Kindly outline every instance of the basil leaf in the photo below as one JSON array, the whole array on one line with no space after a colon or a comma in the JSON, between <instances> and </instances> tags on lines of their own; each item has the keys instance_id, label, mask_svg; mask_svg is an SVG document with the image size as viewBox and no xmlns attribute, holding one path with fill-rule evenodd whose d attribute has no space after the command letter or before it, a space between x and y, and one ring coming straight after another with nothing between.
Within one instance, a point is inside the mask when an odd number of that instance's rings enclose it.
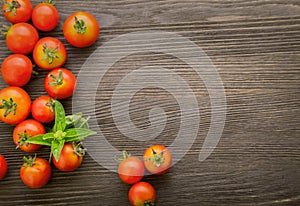
<instances>
[{"instance_id":1,"label":"basil leaf","mask_svg":"<svg viewBox=\"0 0 300 206\"><path fill-rule=\"evenodd\" d=\"M55 140L53 140L51 146L51 151L56 161L58 161L60 156L60 154L65 142L65 140L59 140L61 141Z\"/></svg>"},{"instance_id":2,"label":"basil leaf","mask_svg":"<svg viewBox=\"0 0 300 206\"><path fill-rule=\"evenodd\" d=\"M71 115L66 116L66 128L70 128L75 126L74 125L78 124L78 123L82 117L82 113L80 113L82 112Z\"/></svg>"},{"instance_id":3,"label":"basil leaf","mask_svg":"<svg viewBox=\"0 0 300 206\"><path fill-rule=\"evenodd\" d=\"M54 133L50 132L51 133L47 133L43 135L43 140L47 140L51 142L54 138Z\"/></svg>"},{"instance_id":4,"label":"basil leaf","mask_svg":"<svg viewBox=\"0 0 300 206\"><path fill-rule=\"evenodd\" d=\"M51 140L49 139L44 139L44 134L39 134L41 135L37 135L27 139L26 142L27 143L36 144L40 145L51 146Z\"/></svg>"},{"instance_id":5,"label":"basil leaf","mask_svg":"<svg viewBox=\"0 0 300 206\"><path fill-rule=\"evenodd\" d=\"M53 132L55 132L61 130L59 131L64 131L66 127L65 112L63 106L59 101L55 100L55 123L53 128Z\"/></svg>"},{"instance_id":6,"label":"basil leaf","mask_svg":"<svg viewBox=\"0 0 300 206\"><path fill-rule=\"evenodd\" d=\"M84 140L85 138L89 136L94 135L97 133L93 131L88 129L82 128L70 128L65 131L66 133L65 139L64 137L65 142L71 142L75 141L75 142Z\"/></svg>"}]
</instances>

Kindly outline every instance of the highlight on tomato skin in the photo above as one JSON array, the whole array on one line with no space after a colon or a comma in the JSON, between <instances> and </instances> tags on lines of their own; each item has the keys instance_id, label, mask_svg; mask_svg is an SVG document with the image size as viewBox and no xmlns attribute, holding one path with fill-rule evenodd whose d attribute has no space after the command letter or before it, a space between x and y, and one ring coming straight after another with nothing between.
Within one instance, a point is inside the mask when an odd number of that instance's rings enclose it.
<instances>
[{"instance_id":1,"label":"highlight on tomato skin","mask_svg":"<svg viewBox=\"0 0 300 206\"><path fill-rule=\"evenodd\" d=\"M32 12L32 3L29 1L31 0L5 0L3 1L2 12L4 16L10 23L14 24L23 22L27 22L30 20Z\"/></svg>"}]
</instances>

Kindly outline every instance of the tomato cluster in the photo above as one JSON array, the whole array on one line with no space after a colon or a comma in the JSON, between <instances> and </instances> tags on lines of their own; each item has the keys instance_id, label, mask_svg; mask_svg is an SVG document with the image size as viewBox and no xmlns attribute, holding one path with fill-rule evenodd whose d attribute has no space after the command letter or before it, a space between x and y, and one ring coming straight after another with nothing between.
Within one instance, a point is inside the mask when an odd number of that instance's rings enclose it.
<instances>
[{"instance_id":1,"label":"tomato cluster","mask_svg":"<svg viewBox=\"0 0 300 206\"><path fill-rule=\"evenodd\" d=\"M49 32L57 28L60 19L59 14L52 0L46 0L33 6L30 0L4 0L2 10L3 16L13 25L6 28L5 37L6 43L8 50L12 53L4 59L1 65L1 71L2 79L8 86L0 90L0 119L3 123L15 125L12 136L13 141L17 148L25 152L36 152L42 145L29 142L33 139L42 135L49 136L44 127L44 123L55 123L53 131L58 133L62 132L57 125L66 125L63 107L59 107L63 118L56 120L55 102L59 99L66 99L74 94L76 87L76 78L72 71L63 67L67 59L67 52L65 46L57 37L47 36L40 38L39 32ZM80 48L91 46L97 40L100 30L99 25L95 17L91 14L87 12L76 12L65 19L62 30L65 38L72 46ZM24 157L24 163L20 169L20 177L24 184L32 188L39 188L45 185L49 180L51 176L51 166L49 162L42 158L36 157ZM62 171L72 171L76 169L80 166L83 159L84 151L78 142L69 142L77 135L71 134L72 138L57 145L59 152L54 151L56 159L52 155L52 161L55 167ZM44 86L46 94L38 97L32 102L30 96L22 87L29 83L32 75L34 74L33 65L35 65L42 70L48 70L49 72L44 79ZM4 178L8 168L6 160L4 156L0 155L0 179ZM88 129L83 128L80 131L90 132ZM78 117L72 115L68 118ZM87 136L94 133L89 132ZM68 127L69 131L74 131ZM31 112L32 118L29 117ZM81 120L84 118L76 118Z\"/></svg>"},{"instance_id":2,"label":"tomato cluster","mask_svg":"<svg viewBox=\"0 0 300 206\"><path fill-rule=\"evenodd\" d=\"M157 175L161 175L167 172L170 168L172 164L172 156L169 150L165 146L157 144L149 147L144 152L142 160L135 156L131 156L125 151L123 151L123 158L120 163L118 167L118 173L119 177L124 183L129 184L133 184L129 191L128 196L130 202L132 206L154 205L156 200L156 194L155 190L152 185L146 182L141 181L145 174L145 169L152 174Z\"/></svg>"}]
</instances>

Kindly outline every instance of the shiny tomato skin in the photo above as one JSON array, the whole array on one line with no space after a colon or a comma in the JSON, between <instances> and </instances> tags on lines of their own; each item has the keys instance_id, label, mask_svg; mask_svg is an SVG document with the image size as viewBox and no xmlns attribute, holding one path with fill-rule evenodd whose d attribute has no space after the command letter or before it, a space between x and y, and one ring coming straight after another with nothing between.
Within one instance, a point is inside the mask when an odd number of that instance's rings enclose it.
<instances>
[{"instance_id":1,"label":"shiny tomato skin","mask_svg":"<svg viewBox=\"0 0 300 206\"><path fill-rule=\"evenodd\" d=\"M29 138L33 137L33 136L41 134L45 134L45 130L43 125L39 122L35 120L29 119L27 119L20 123L14 128L13 135L13 140L16 146L25 152L32 152L36 151L41 148L41 145L33 144L26 144L25 141Z\"/></svg>"},{"instance_id":2,"label":"shiny tomato skin","mask_svg":"<svg viewBox=\"0 0 300 206\"><path fill-rule=\"evenodd\" d=\"M172 157L170 152L165 146L161 145L153 145L146 149L143 156L145 168L151 173L153 174L160 175L165 173L168 171L172 164ZM156 161L153 160L156 159Z\"/></svg>"},{"instance_id":3,"label":"shiny tomato skin","mask_svg":"<svg viewBox=\"0 0 300 206\"><path fill-rule=\"evenodd\" d=\"M30 1L31 0L5 0L2 8L2 12L4 16L7 20L13 24L24 22L26 22L30 20L32 11L32 5ZM14 5L15 13L14 12L11 8L10 10L10 5Z\"/></svg>"},{"instance_id":4,"label":"shiny tomato skin","mask_svg":"<svg viewBox=\"0 0 300 206\"><path fill-rule=\"evenodd\" d=\"M30 81L32 73L32 63L30 59L26 56L22 54L13 54L9 56L2 62L1 69L2 78L5 82L7 84L11 86L17 86L19 87L24 86Z\"/></svg>"},{"instance_id":5,"label":"shiny tomato skin","mask_svg":"<svg viewBox=\"0 0 300 206\"><path fill-rule=\"evenodd\" d=\"M55 6L49 3L39 3L38 5L34 7L32 14L32 21L34 25L38 30L43 31L50 31L54 29L58 24L59 20L59 14Z\"/></svg>"},{"instance_id":6,"label":"shiny tomato skin","mask_svg":"<svg viewBox=\"0 0 300 206\"><path fill-rule=\"evenodd\" d=\"M97 39L99 35L100 29L99 25L96 18L91 14L87 12L79 11L81 12L76 12L70 15L65 21L63 25L63 32L64 36L68 42L72 45L76 47L81 48L87 47L93 44ZM75 22L76 24L75 17L80 21L82 20L85 24L86 28L86 30L81 33L74 28Z\"/></svg>"},{"instance_id":7,"label":"shiny tomato skin","mask_svg":"<svg viewBox=\"0 0 300 206\"><path fill-rule=\"evenodd\" d=\"M135 184L130 188L128 195L129 200L132 206L137 206L152 205L154 206L156 199L156 194L155 190L152 185L146 182L139 182Z\"/></svg>"},{"instance_id":8,"label":"shiny tomato skin","mask_svg":"<svg viewBox=\"0 0 300 206\"><path fill-rule=\"evenodd\" d=\"M52 170L51 172L51 167L48 161L42 158L38 158L38 157L34 159L34 164L32 165L31 166L26 163L24 163L20 169L20 176L23 183L27 186L31 188L40 188L44 186L49 180L51 176Z\"/></svg>"},{"instance_id":9,"label":"shiny tomato skin","mask_svg":"<svg viewBox=\"0 0 300 206\"><path fill-rule=\"evenodd\" d=\"M49 96L40 96L33 101L31 107L31 113L33 117L33 118L42 123L49 123L53 121L54 121L55 117L54 106L54 100Z\"/></svg>"},{"instance_id":10,"label":"shiny tomato skin","mask_svg":"<svg viewBox=\"0 0 300 206\"><path fill-rule=\"evenodd\" d=\"M0 154L0 180L2 180L5 176L7 172L8 168L7 162L5 157L4 156Z\"/></svg>"},{"instance_id":11,"label":"shiny tomato skin","mask_svg":"<svg viewBox=\"0 0 300 206\"><path fill-rule=\"evenodd\" d=\"M31 25L27 23L19 23L12 25L7 32L6 37L6 44L9 50L14 53L21 54L27 54L31 53L34 47L39 39L39 35L36 29Z\"/></svg>"},{"instance_id":12,"label":"shiny tomato skin","mask_svg":"<svg viewBox=\"0 0 300 206\"><path fill-rule=\"evenodd\" d=\"M65 99L71 96L72 96L75 91L76 87L76 78L73 73L69 70L64 68L57 68L49 72L44 81L44 86L46 91L50 97L58 99ZM54 77L59 78L60 74L60 71L62 74L62 82L61 80L59 84L55 79L56 78Z\"/></svg>"},{"instance_id":13,"label":"shiny tomato skin","mask_svg":"<svg viewBox=\"0 0 300 206\"><path fill-rule=\"evenodd\" d=\"M66 142L68 143L65 143L60 155L60 156L58 161L57 162L53 155L52 157L52 161L56 168L60 170L61 171L68 172L76 170L81 164L83 160L83 155L77 155L75 151L76 149L74 144L70 142Z\"/></svg>"},{"instance_id":14,"label":"shiny tomato skin","mask_svg":"<svg viewBox=\"0 0 300 206\"><path fill-rule=\"evenodd\" d=\"M61 66L66 62L67 52L66 54L66 49L64 45L59 39L52 37L44 37L39 40L36 44L33 50L33 58L38 67L45 70L49 70L60 67ZM46 47L47 49L44 48Z\"/></svg>"},{"instance_id":15,"label":"shiny tomato skin","mask_svg":"<svg viewBox=\"0 0 300 206\"><path fill-rule=\"evenodd\" d=\"M21 122L26 119L30 112L31 102L31 101L30 97L26 91L19 87L7 87L0 90L0 120L5 123L8 124L17 124ZM4 107L7 102L10 104L15 105L15 109L10 111L7 115L5 114L6 110L6 108Z\"/></svg>"},{"instance_id":16,"label":"shiny tomato skin","mask_svg":"<svg viewBox=\"0 0 300 206\"><path fill-rule=\"evenodd\" d=\"M145 169L144 168L144 163L137 157L132 156L122 160L122 161L119 165L118 170L118 174L120 178L124 183L129 184L133 184L138 182L143 178Z\"/></svg>"}]
</instances>

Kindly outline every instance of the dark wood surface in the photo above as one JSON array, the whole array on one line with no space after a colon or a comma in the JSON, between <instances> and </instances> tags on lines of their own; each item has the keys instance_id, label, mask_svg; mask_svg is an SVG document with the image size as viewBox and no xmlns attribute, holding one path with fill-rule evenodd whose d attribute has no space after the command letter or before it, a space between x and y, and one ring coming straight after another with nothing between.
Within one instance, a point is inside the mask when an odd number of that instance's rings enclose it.
<instances>
[{"instance_id":1,"label":"dark wood surface","mask_svg":"<svg viewBox=\"0 0 300 206\"><path fill-rule=\"evenodd\" d=\"M148 111L154 105L158 105L165 109L168 119L167 125L161 136L147 142L142 142L130 140L120 133L114 124L110 108L111 97L114 87L126 72L142 66L157 65L172 68L190 83L199 104L201 119L197 138L189 152L163 176L146 176L145 181L151 182L157 191L157 206L182 205L300 205L300 93L300 0L266 0L262 1L228 0L197 0L158 0L152 1L140 0L56 1L56 6L60 12L61 24L51 33L41 33L41 36L56 36L65 43L68 53L68 59L65 67L70 69L77 75L85 61L94 50L115 37L134 31L157 30L173 32L189 39L202 48L211 59L222 79L226 93L227 105L227 113L224 131L218 145L211 155L203 162L197 160L211 121L211 108L208 94L204 84L183 61L161 54L144 54L132 55L115 64L107 73L105 78L99 85L96 98L96 111L98 123L109 142L117 149L125 149L134 154L141 154L148 145L155 143L171 144L177 134L180 123L180 113L176 100L167 92L158 88L137 93L132 101L131 108L133 122L140 128L148 126ZM128 186L120 182L116 173L111 172L92 159L88 152L81 167L74 172L63 173L53 167L53 174L49 183L41 189L30 189L23 185L19 177L19 171L24 153L16 149L12 141L12 127L0 123L0 153L6 156L9 166L9 171L5 179L0 182L0 205L87 205L124 206L129 205L127 198ZM79 10L89 11L97 17L101 27L100 37L94 46L86 49L76 49L67 44L62 35L62 22L70 14ZM39 78L32 80L25 88L30 94L32 99L45 93L43 87L43 77L47 72L41 70ZM0 37L0 61L10 54L6 47L4 37ZM72 113L72 98L63 101L67 113ZM88 115L93 112L93 107L81 107L77 105L77 109ZM49 149L43 148L37 155L47 158ZM90 98L89 88L86 88L86 98ZM1 15L0 20L1 24L7 24ZM1 88L6 86L1 79ZM40 1L32 1L35 6Z\"/></svg>"}]
</instances>

